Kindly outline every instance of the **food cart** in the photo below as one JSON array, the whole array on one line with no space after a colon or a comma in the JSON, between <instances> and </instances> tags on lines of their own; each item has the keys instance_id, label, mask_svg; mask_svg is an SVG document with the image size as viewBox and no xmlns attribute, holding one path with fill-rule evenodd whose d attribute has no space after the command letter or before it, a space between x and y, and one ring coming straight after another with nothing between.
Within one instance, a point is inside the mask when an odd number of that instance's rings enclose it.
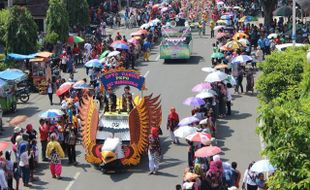
<instances>
[{"instance_id":1,"label":"food cart","mask_svg":"<svg viewBox=\"0 0 310 190\"><path fill-rule=\"evenodd\" d=\"M52 73L50 66L51 57L53 54L54 53L46 52L41 52L37 53L35 58L30 60L31 66L31 75L34 86L38 89L40 94L46 94L47 88L47 83L48 79L51 79Z\"/></svg>"},{"instance_id":2,"label":"food cart","mask_svg":"<svg viewBox=\"0 0 310 190\"><path fill-rule=\"evenodd\" d=\"M9 84L7 81L0 79L0 101L1 111L6 112L14 112L16 109L16 103L17 105L16 97L14 93L14 86L9 85Z\"/></svg>"}]
</instances>

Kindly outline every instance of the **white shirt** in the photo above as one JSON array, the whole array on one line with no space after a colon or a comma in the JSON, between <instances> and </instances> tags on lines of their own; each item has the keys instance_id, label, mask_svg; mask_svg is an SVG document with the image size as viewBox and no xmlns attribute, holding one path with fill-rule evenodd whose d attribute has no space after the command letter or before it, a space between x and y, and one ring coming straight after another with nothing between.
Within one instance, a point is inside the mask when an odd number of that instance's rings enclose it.
<instances>
[{"instance_id":1,"label":"white shirt","mask_svg":"<svg viewBox=\"0 0 310 190\"><path fill-rule=\"evenodd\" d=\"M7 181L5 175L5 173L3 169L0 169L0 183L1 189L8 189L8 186Z\"/></svg>"},{"instance_id":2,"label":"white shirt","mask_svg":"<svg viewBox=\"0 0 310 190\"><path fill-rule=\"evenodd\" d=\"M48 87L47 91L48 93L52 93L53 92L52 89L52 84L49 84Z\"/></svg>"},{"instance_id":3,"label":"white shirt","mask_svg":"<svg viewBox=\"0 0 310 190\"><path fill-rule=\"evenodd\" d=\"M23 152L20 156L19 166L21 167L29 165L29 159L30 157L28 155L28 151L24 151L26 152Z\"/></svg>"},{"instance_id":4,"label":"white shirt","mask_svg":"<svg viewBox=\"0 0 310 190\"><path fill-rule=\"evenodd\" d=\"M256 173L249 171L247 168L244 173L243 183L245 183L253 186L257 185L254 178L253 181L250 176L252 175L252 176Z\"/></svg>"}]
</instances>

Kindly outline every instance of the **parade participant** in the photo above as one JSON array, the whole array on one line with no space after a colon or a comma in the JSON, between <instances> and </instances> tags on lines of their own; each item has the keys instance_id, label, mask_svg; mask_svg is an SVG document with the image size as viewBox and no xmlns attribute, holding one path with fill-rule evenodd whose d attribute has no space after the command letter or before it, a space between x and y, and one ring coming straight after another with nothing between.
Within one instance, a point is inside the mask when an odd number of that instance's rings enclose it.
<instances>
[{"instance_id":1,"label":"parade participant","mask_svg":"<svg viewBox=\"0 0 310 190\"><path fill-rule=\"evenodd\" d=\"M254 171L253 173L250 169L255 162L251 162L246 170L245 170L243 179L242 188L242 189L253 190L257 190L256 177L256 175Z\"/></svg>"},{"instance_id":2,"label":"parade participant","mask_svg":"<svg viewBox=\"0 0 310 190\"><path fill-rule=\"evenodd\" d=\"M50 105L53 105L53 84L52 84L50 79L48 79L47 84L47 91L48 97L50 101Z\"/></svg>"},{"instance_id":3,"label":"parade participant","mask_svg":"<svg viewBox=\"0 0 310 190\"><path fill-rule=\"evenodd\" d=\"M21 144L19 149L20 153L20 158L19 165L21 172L21 174L23 181L25 187L30 187L31 185L29 184L30 176L29 159L30 157L28 153L28 148L27 150L28 145L24 143L25 144Z\"/></svg>"},{"instance_id":4,"label":"parade participant","mask_svg":"<svg viewBox=\"0 0 310 190\"><path fill-rule=\"evenodd\" d=\"M47 146L46 153L46 154L50 159L50 170L53 178L61 179L61 175L62 167L60 159L64 157L64 152L60 145L57 141L56 138L57 138L55 133L54 133L50 135L50 141Z\"/></svg>"},{"instance_id":5,"label":"parade participant","mask_svg":"<svg viewBox=\"0 0 310 190\"><path fill-rule=\"evenodd\" d=\"M6 165L5 169L7 178L8 190L12 190L13 188L13 166L14 164L12 160L11 159L11 151L6 151L5 154L6 162L5 160ZM2 187L1 183L0 186L1 187Z\"/></svg>"},{"instance_id":6,"label":"parade participant","mask_svg":"<svg viewBox=\"0 0 310 190\"><path fill-rule=\"evenodd\" d=\"M235 185L238 189L239 187L240 180L241 178L241 174L239 170L237 168L237 164L236 162L232 162L231 166L232 164L233 179L232 179L234 183L234 187Z\"/></svg>"},{"instance_id":7,"label":"parade participant","mask_svg":"<svg viewBox=\"0 0 310 190\"><path fill-rule=\"evenodd\" d=\"M26 133L27 133L29 137L29 141L31 141L35 139L36 139L37 135L37 131L32 128L34 127L30 124L29 123L26 127Z\"/></svg>"},{"instance_id":8,"label":"parade participant","mask_svg":"<svg viewBox=\"0 0 310 190\"><path fill-rule=\"evenodd\" d=\"M40 124L39 129L40 135L41 149L42 155L42 159L43 161L47 161L46 154L45 155L46 149L46 148L48 141L48 130L49 130L47 125L45 121L42 119L41 118L39 122Z\"/></svg>"},{"instance_id":9,"label":"parade participant","mask_svg":"<svg viewBox=\"0 0 310 190\"><path fill-rule=\"evenodd\" d=\"M130 92L130 87L128 86L127 85L124 89L124 93L122 95L122 111L125 112L130 112L133 108L133 98L131 93Z\"/></svg>"},{"instance_id":10,"label":"parade participant","mask_svg":"<svg viewBox=\"0 0 310 190\"><path fill-rule=\"evenodd\" d=\"M5 189L4 190L8 189L8 184L6 179L5 168L5 164L4 162L0 162L0 185L1 189Z\"/></svg>"},{"instance_id":11,"label":"parade participant","mask_svg":"<svg viewBox=\"0 0 310 190\"><path fill-rule=\"evenodd\" d=\"M155 174L156 174L159 168L159 164L161 157L161 152L159 134L159 129L154 127L152 128L151 129L151 133L149 136L149 144L148 151L149 165L150 175Z\"/></svg>"},{"instance_id":12,"label":"parade participant","mask_svg":"<svg viewBox=\"0 0 310 190\"><path fill-rule=\"evenodd\" d=\"M107 92L104 97L104 108L105 112L115 112L116 110L117 103L116 105L117 98L113 91L111 87L109 87Z\"/></svg>"},{"instance_id":13,"label":"parade participant","mask_svg":"<svg viewBox=\"0 0 310 190\"><path fill-rule=\"evenodd\" d=\"M171 139L174 144L179 144L179 140L176 136L175 138L174 131L177 129L179 121L179 116L177 112L176 111L175 107L172 107L170 110L168 117L167 126L167 130L169 130Z\"/></svg>"},{"instance_id":14,"label":"parade participant","mask_svg":"<svg viewBox=\"0 0 310 190\"><path fill-rule=\"evenodd\" d=\"M76 130L73 125L72 123L68 123L68 124L66 128L66 138L65 142L66 142L67 153L69 161L69 162L67 163L76 165L77 164L76 159L76 152L75 148L77 139L77 134Z\"/></svg>"},{"instance_id":15,"label":"parade participant","mask_svg":"<svg viewBox=\"0 0 310 190\"><path fill-rule=\"evenodd\" d=\"M250 90L253 94L254 92L254 72L253 68L250 68L246 73L246 78L247 82L246 87L246 92L247 94Z\"/></svg>"}]
</instances>

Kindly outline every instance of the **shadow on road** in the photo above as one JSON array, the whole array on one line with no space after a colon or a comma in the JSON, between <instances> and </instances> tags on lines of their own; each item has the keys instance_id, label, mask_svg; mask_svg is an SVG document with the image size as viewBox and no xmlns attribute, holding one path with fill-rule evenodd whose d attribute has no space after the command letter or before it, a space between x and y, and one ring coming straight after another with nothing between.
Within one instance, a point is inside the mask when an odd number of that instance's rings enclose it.
<instances>
[{"instance_id":1,"label":"shadow on road","mask_svg":"<svg viewBox=\"0 0 310 190\"><path fill-rule=\"evenodd\" d=\"M252 114L248 113L240 113L239 111L235 110L233 110L231 116L230 116L226 118L223 119L226 120L240 120L245 119L252 116Z\"/></svg>"},{"instance_id":2,"label":"shadow on road","mask_svg":"<svg viewBox=\"0 0 310 190\"><path fill-rule=\"evenodd\" d=\"M178 65L193 65L198 64L202 61L204 60L202 56L200 56L192 55L190 59L189 60L179 59L169 60L165 60L164 64L175 65L173 64Z\"/></svg>"},{"instance_id":3,"label":"shadow on road","mask_svg":"<svg viewBox=\"0 0 310 190\"><path fill-rule=\"evenodd\" d=\"M18 115L25 115L29 117L31 117L37 113L41 111L42 110L37 107L32 106L28 106L26 107L22 107L24 108L17 107L17 110L15 112L11 113L7 113L3 116L8 117L14 117Z\"/></svg>"}]
</instances>

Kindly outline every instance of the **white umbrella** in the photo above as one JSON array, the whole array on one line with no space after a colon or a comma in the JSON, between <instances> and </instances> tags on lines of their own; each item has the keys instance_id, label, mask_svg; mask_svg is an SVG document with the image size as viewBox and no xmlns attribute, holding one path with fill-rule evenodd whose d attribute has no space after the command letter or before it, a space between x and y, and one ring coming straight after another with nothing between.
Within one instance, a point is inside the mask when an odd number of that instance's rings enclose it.
<instances>
[{"instance_id":1,"label":"white umbrella","mask_svg":"<svg viewBox=\"0 0 310 190\"><path fill-rule=\"evenodd\" d=\"M215 91L211 90L205 90L196 95L197 98L201 98L201 99L214 97L215 96L217 95Z\"/></svg>"},{"instance_id":2,"label":"white umbrella","mask_svg":"<svg viewBox=\"0 0 310 190\"><path fill-rule=\"evenodd\" d=\"M263 159L265 160L261 160L254 163L250 170L254 172L260 173L263 172L271 172L275 171L275 168L271 165L269 160Z\"/></svg>"},{"instance_id":3,"label":"white umbrella","mask_svg":"<svg viewBox=\"0 0 310 190\"><path fill-rule=\"evenodd\" d=\"M139 27L142 29L147 29L151 26L149 25L151 24L147 23L142 25Z\"/></svg>"},{"instance_id":4,"label":"white umbrella","mask_svg":"<svg viewBox=\"0 0 310 190\"><path fill-rule=\"evenodd\" d=\"M273 38L277 38L278 34L274 33L272 33L268 35L267 38L269 39Z\"/></svg>"},{"instance_id":5,"label":"white umbrella","mask_svg":"<svg viewBox=\"0 0 310 190\"><path fill-rule=\"evenodd\" d=\"M228 75L223 72L219 71L216 71L211 73L206 77L205 81L208 82L212 83L214 82L218 82L226 79L227 76Z\"/></svg>"},{"instance_id":6,"label":"white umbrella","mask_svg":"<svg viewBox=\"0 0 310 190\"><path fill-rule=\"evenodd\" d=\"M252 57L251 57L247 55L240 55L236 57L230 62L233 63L245 63L249 61L252 61L253 60Z\"/></svg>"},{"instance_id":7,"label":"white umbrella","mask_svg":"<svg viewBox=\"0 0 310 190\"><path fill-rule=\"evenodd\" d=\"M181 127L180 127L174 131L174 135L177 137L182 138L184 138L196 132L198 130L194 127L187 126L183 126Z\"/></svg>"},{"instance_id":8,"label":"white umbrella","mask_svg":"<svg viewBox=\"0 0 310 190\"><path fill-rule=\"evenodd\" d=\"M214 29L214 31L216 31L225 27L226 26L220 25L219 26L215 26Z\"/></svg>"},{"instance_id":9,"label":"white umbrella","mask_svg":"<svg viewBox=\"0 0 310 190\"><path fill-rule=\"evenodd\" d=\"M201 69L203 71L209 73L216 71L216 69L209 67L205 67Z\"/></svg>"},{"instance_id":10,"label":"white umbrella","mask_svg":"<svg viewBox=\"0 0 310 190\"><path fill-rule=\"evenodd\" d=\"M204 125L208 124L208 118L204 119L199 122L200 125Z\"/></svg>"},{"instance_id":11,"label":"white umbrella","mask_svg":"<svg viewBox=\"0 0 310 190\"><path fill-rule=\"evenodd\" d=\"M111 57L119 55L121 53L118 51L113 51L109 53L107 57Z\"/></svg>"}]
</instances>

